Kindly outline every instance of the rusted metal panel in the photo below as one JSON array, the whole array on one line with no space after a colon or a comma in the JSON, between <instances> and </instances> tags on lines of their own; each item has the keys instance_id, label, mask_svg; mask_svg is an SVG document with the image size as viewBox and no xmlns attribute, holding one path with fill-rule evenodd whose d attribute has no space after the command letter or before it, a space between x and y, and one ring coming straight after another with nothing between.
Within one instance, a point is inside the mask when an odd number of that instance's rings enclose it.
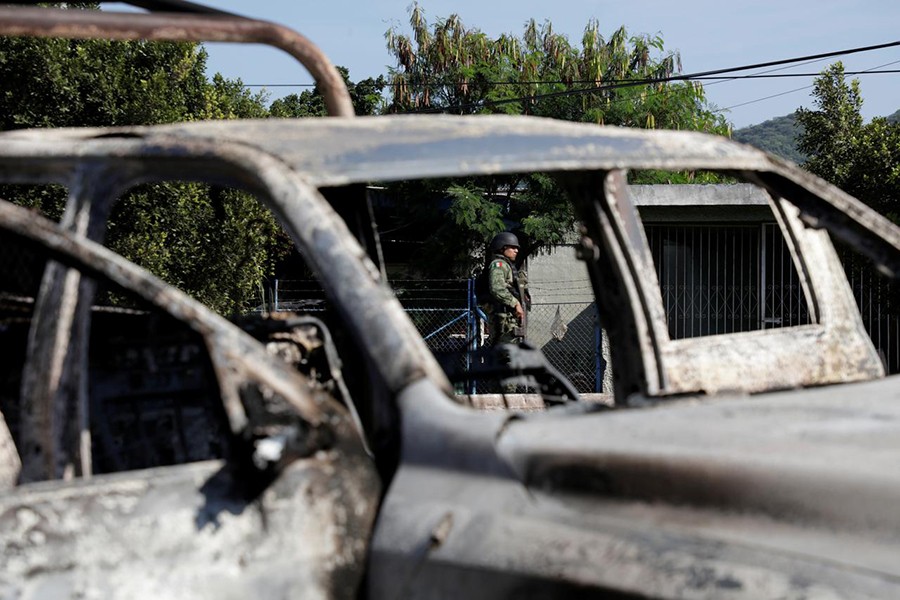
<instances>
[{"instance_id":1,"label":"rusted metal panel","mask_svg":"<svg viewBox=\"0 0 900 600\"><path fill-rule=\"evenodd\" d=\"M581 241L577 250L578 258L585 262L595 293L599 313L616 316L605 324L607 334L619 344L612 356L614 379L614 394L620 404L637 388L658 393L664 380L665 367L658 359L658 350L661 339L660 323L653 322L647 309L654 296L648 295L647 282L639 278L647 273L639 256L633 256L631 243L641 242L642 234L633 239L628 238L637 232L623 230L625 215L630 211L636 215L634 206L624 193L622 176L620 172L575 174L559 177L564 187L572 197L580 220L584 223Z\"/></svg>"},{"instance_id":2,"label":"rusted metal panel","mask_svg":"<svg viewBox=\"0 0 900 600\"><path fill-rule=\"evenodd\" d=\"M78 271L56 263L47 264L34 310L22 380L20 412L20 428L23 462L19 481L26 482L91 474L91 466L87 388L87 348L94 283L83 279ZM76 172L61 224L62 228L96 241L102 241L109 211L118 189L119 172L109 170L100 165L91 165Z\"/></svg>"},{"instance_id":3,"label":"rusted metal panel","mask_svg":"<svg viewBox=\"0 0 900 600\"><path fill-rule=\"evenodd\" d=\"M826 533L852 533L891 545L900 544L900 514L894 509L900 497L900 470L895 468L900 452L900 380L897 376L875 381L753 396L723 393L713 401L696 395L677 402L649 404L645 409L584 415L576 419L533 418L514 422L507 428L498 449L527 485L621 499L638 500L763 515L776 519L823 528ZM900 563L892 562L888 570L875 558L878 568L897 576ZM580 464L586 477L575 477L576 471Z\"/></svg>"},{"instance_id":4,"label":"rusted metal panel","mask_svg":"<svg viewBox=\"0 0 900 600\"><path fill-rule=\"evenodd\" d=\"M398 494L382 508L374 545L369 590L370 597L439 598L463 597L480 598L560 597L573 598L647 598L673 600L755 600L760 598L881 599L897 597L896 574L820 558L809 550L826 547L837 555L857 553L886 559L897 551L895 545L879 545L842 537L839 543L827 533L751 516L721 518L707 512L667 506L586 499L583 495L535 492L509 481L479 480L477 484L457 472L410 468L399 475L395 484ZM767 538L787 542L781 548L764 543ZM442 536L444 522L452 525Z\"/></svg>"},{"instance_id":5,"label":"rusted metal panel","mask_svg":"<svg viewBox=\"0 0 900 600\"><path fill-rule=\"evenodd\" d=\"M42 297L37 303L30 333L27 357L23 372L20 412L20 442L23 461L19 479L21 483L51 479L70 478L76 475L90 476L90 470L82 467L89 463L89 455L83 463L78 455L80 419L86 399L84 394L86 373L84 369L87 326L89 319L90 303L79 302L81 278L76 271L69 271L60 265L51 263L45 273Z\"/></svg>"},{"instance_id":6,"label":"rusted metal panel","mask_svg":"<svg viewBox=\"0 0 900 600\"><path fill-rule=\"evenodd\" d=\"M299 61L313 76L324 98L329 115L334 116L353 117L354 112L349 93L339 72L317 46L295 31L275 23L235 16L182 14L149 14L119 13L100 11L0 6L0 35L13 36L91 39L163 41L198 41L265 44L284 51Z\"/></svg>"},{"instance_id":7,"label":"rusted metal panel","mask_svg":"<svg viewBox=\"0 0 900 600\"><path fill-rule=\"evenodd\" d=\"M313 386L301 375L276 358L270 356L261 344L200 304L106 249L81 237L76 237L27 210L2 202L0 206L0 226L40 242L60 260L83 267L90 273L108 278L111 282L144 298L174 315L203 336L214 368L217 374L224 409L232 432L240 438L250 439L261 434L254 430L254 421L248 417L246 406L257 396L270 398L269 403L282 403L281 412L292 411L310 428L309 439L297 440L305 447L315 449L318 441L313 434L317 428L324 428L340 438L355 440L362 447L358 431L350 422L349 416L328 396Z\"/></svg>"},{"instance_id":8,"label":"rusted metal panel","mask_svg":"<svg viewBox=\"0 0 900 600\"><path fill-rule=\"evenodd\" d=\"M836 237L871 259L887 276L900 277L900 232L896 225L857 199L813 174L777 157L771 157L774 167L771 174L767 172L748 174L751 180L762 182L776 198L783 197L800 209L803 221L814 228L826 228Z\"/></svg>"},{"instance_id":9,"label":"rusted metal panel","mask_svg":"<svg viewBox=\"0 0 900 600\"><path fill-rule=\"evenodd\" d=\"M276 357L269 356L263 345L193 300L96 243L14 205L0 201L0 228L39 243L61 262L102 277L172 313L203 336L218 377L228 421L236 438L256 442L236 451L226 467L220 463L183 466L63 483L37 483L9 490L0 499L0 553L6 566L0 578L0 595L14 597L147 597L174 596L194 598L245 597L254 593L325 598L355 597L379 494L379 482L356 427L334 400ZM301 430L279 429L277 420L257 422L259 399L281 416L292 411L305 423ZM275 450L270 450L285 434L302 436Z\"/></svg>"},{"instance_id":10,"label":"rusted metal panel","mask_svg":"<svg viewBox=\"0 0 900 600\"><path fill-rule=\"evenodd\" d=\"M316 187L395 180L531 171L604 171L624 168L686 169L690 168L755 170L767 168L772 164L764 153L719 137L697 133L608 127L550 119L504 115L460 116L387 115L352 119L279 119L203 122L124 128L44 131L22 130L0 133L2 140L23 139L46 142L97 137L100 132L147 137L232 141L256 147L280 158Z\"/></svg>"},{"instance_id":11,"label":"rusted metal panel","mask_svg":"<svg viewBox=\"0 0 900 600\"><path fill-rule=\"evenodd\" d=\"M609 172L604 183L605 202L596 206L606 210L606 216L611 222L610 237L615 236L617 244L605 240L620 267L621 275L629 294L629 306L641 306L641 311L635 311L635 327L642 345L648 393L657 393L670 388L670 370L661 357L661 349L668 338L665 313L659 292L660 288L645 232L638 215L636 207L628 192L627 183L627 173L622 170ZM621 314L621 309L609 314Z\"/></svg>"}]
</instances>

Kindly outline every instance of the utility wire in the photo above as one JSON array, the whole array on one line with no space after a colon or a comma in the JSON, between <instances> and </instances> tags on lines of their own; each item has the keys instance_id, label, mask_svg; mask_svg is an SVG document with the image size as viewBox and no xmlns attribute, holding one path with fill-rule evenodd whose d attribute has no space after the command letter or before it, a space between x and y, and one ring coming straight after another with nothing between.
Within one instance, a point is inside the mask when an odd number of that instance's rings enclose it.
<instances>
[{"instance_id":1,"label":"utility wire","mask_svg":"<svg viewBox=\"0 0 900 600\"><path fill-rule=\"evenodd\" d=\"M752 104L773 98L786 95L811 88L814 85L810 85L757 99L744 102L721 109L713 112L724 112L736 108ZM893 61L872 68L867 70L861 71L845 72L845 75L854 75L874 73L881 73L900 72L897 70L879 71L878 69L900 63L900 61Z\"/></svg>"},{"instance_id":2,"label":"utility wire","mask_svg":"<svg viewBox=\"0 0 900 600\"><path fill-rule=\"evenodd\" d=\"M414 110L408 113L434 113L502 105L523 101L534 101L543 99L601 92L615 89L679 81L704 80L714 80L708 86L715 85L729 81L745 79L781 78L817 76L821 74L783 74L773 75L774 72L797 66L793 63L811 64L828 58L900 46L900 41L886 43L754 64L655 79L627 80L619 80L593 87L491 101L486 100L462 105ZM738 104L714 112L723 112L735 108L808 89L810 85ZM874 70L900 62L900 60L867 70L846 72L845 75L882 74L897 73L897 70ZM780 68L757 74L728 77L717 77L724 74L775 66L782 66ZM316 84L244 84L248 87L312 87ZM557 83L562 84L568 82L541 81L537 82L488 82L493 85L512 84L550 84ZM632 101L630 99L613 99L612 102ZM595 81L579 81L569 83L599 83Z\"/></svg>"},{"instance_id":3,"label":"utility wire","mask_svg":"<svg viewBox=\"0 0 900 600\"><path fill-rule=\"evenodd\" d=\"M628 82L555 92L530 96L478 102L446 107L423 109L408 112L413 113L428 113L443 112L502 105L524 101L529 101L601 92L613 89L624 88L657 83L665 83L675 81L685 81L700 77L705 77L794 63L821 59L900 46L900 40L888 43L804 56L735 67L713 70L684 75L676 75L665 78L635 80Z\"/></svg>"},{"instance_id":4,"label":"utility wire","mask_svg":"<svg viewBox=\"0 0 900 600\"><path fill-rule=\"evenodd\" d=\"M772 74L744 75L736 77L731 77L725 78L713 76L707 77L697 77L691 79L693 80L713 80L719 82L738 80L777 78L810 77L819 77L822 73L788 73L784 74ZM900 69L890 69L892 70L862 71L845 71L844 75L884 74L893 74L900 73Z\"/></svg>"},{"instance_id":5,"label":"utility wire","mask_svg":"<svg viewBox=\"0 0 900 600\"><path fill-rule=\"evenodd\" d=\"M740 71L749 70L806 61L818 60L832 57L900 46L900 41L896 41L887 43L824 53L761 63L732 68L721 69L692 74L684 77L689 78L702 77Z\"/></svg>"},{"instance_id":6,"label":"utility wire","mask_svg":"<svg viewBox=\"0 0 900 600\"><path fill-rule=\"evenodd\" d=\"M802 66L805 66L821 62L825 60L820 58L782 66L765 70L758 73L755 75L764 75L778 72ZM742 75L723 79L706 85L708 87L714 85L718 85L725 82L746 77L752 77Z\"/></svg>"},{"instance_id":7,"label":"utility wire","mask_svg":"<svg viewBox=\"0 0 900 600\"><path fill-rule=\"evenodd\" d=\"M711 112L718 113L730 111L731 109L745 106L770 99L783 96L813 87L812 85L808 85L790 90L744 102L721 109L716 110Z\"/></svg>"},{"instance_id":8,"label":"utility wire","mask_svg":"<svg viewBox=\"0 0 900 600\"><path fill-rule=\"evenodd\" d=\"M684 76L692 80L708 80L717 83L739 80L778 78L807 77L814 77L822 75L818 73L759 74L751 75L742 75L730 77L714 76ZM564 84L595 84L597 80L575 80L571 81L553 80L539 80L537 81L504 81L484 82L488 85L496 86L505 85L541 85ZM279 83L277 84L242 84L246 87L305 87L310 88L315 87L316 83ZM844 75L891 74L900 73L900 69L895 70L884 70L846 71ZM606 80L607 84L634 83L635 80ZM645 81L656 83L669 81L671 79L654 79ZM439 87L447 84L434 82L427 87Z\"/></svg>"}]
</instances>

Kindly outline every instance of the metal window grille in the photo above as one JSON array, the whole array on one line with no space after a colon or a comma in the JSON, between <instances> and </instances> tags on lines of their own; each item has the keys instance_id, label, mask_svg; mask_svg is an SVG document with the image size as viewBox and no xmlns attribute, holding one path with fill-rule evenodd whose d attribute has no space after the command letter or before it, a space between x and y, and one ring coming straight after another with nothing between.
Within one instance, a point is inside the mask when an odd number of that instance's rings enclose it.
<instances>
[{"instance_id":1,"label":"metal window grille","mask_svg":"<svg viewBox=\"0 0 900 600\"><path fill-rule=\"evenodd\" d=\"M809 322L809 311L789 252L777 226L768 224L760 226L671 225L646 225L648 240L657 270L663 304L667 315L670 338L678 339L788 326Z\"/></svg>"},{"instance_id":2,"label":"metal window grille","mask_svg":"<svg viewBox=\"0 0 900 600\"><path fill-rule=\"evenodd\" d=\"M760 257L763 300L760 308L761 316L761 324L763 328L794 326L811 323L809 311L797 271L778 224L770 223L761 226Z\"/></svg>"},{"instance_id":3,"label":"metal window grille","mask_svg":"<svg viewBox=\"0 0 900 600\"><path fill-rule=\"evenodd\" d=\"M883 361L887 372L892 373L900 373L900 282L891 281L875 272L870 263L850 251L839 247L839 255L844 266L847 277L857 303L863 323Z\"/></svg>"}]
</instances>

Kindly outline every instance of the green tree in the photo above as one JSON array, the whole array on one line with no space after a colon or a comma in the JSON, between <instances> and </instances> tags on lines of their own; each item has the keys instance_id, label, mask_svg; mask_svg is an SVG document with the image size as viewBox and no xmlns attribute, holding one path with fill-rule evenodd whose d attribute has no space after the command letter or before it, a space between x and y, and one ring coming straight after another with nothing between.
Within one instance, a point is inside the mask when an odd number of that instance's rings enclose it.
<instances>
[{"instance_id":1,"label":"green tree","mask_svg":"<svg viewBox=\"0 0 900 600\"><path fill-rule=\"evenodd\" d=\"M5 130L29 127L139 125L209 119L266 117L265 96L248 92L242 84L216 75L210 83L206 76L206 53L201 44L62 40L58 39L0 38L0 128ZM200 184L170 184L143 185L120 200L112 213L105 241L108 246L225 314L240 311L252 302L259 282L271 272L285 242L273 217L253 199L237 192L218 190ZM52 218L60 217L66 193L58 188L6 187L0 191L0 197L36 208Z\"/></svg>"},{"instance_id":2,"label":"green tree","mask_svg":"<svg viewBox=\"0 0 900 600\"><path fill-rule=\"evenodd\" d=\"M304 91L299 94L291 94L272 102L269 108L269 113L271 117L292 118L326 116L327 112L321 91L317 84L313 89ZM337 66L338 70L342 76L349 92L356 116L376 115L380 110L384 101L381 94L387 83L383 75L376 78L368 78L356 83L350 81L348 68Z\"/></svg>"},{"instance_id":3,"label":"green tree","mask_svg":"<svg viewBox=\"0 0 900 600\"><path fill-rule=\"evenodd\" d=\"M389 112L437 111L458 114L493 113L522 114L633 127L699 130L728 135L727 123L707 106L703 88L697 83L665 81L681 69L678 54L666 51L660 36L630 36L622 26L607 39L602 36L596 19L587 23L579 46L571 43L566 36L554 31L551 23L528 22L521 36L505 34L493 39L476 28L467 28L456 14L429 24L420 4L411 5L408 35L395 26L386 32L387 46L398 64L389 71ZM431 233L423 242L428 266L440 273L469 270L467 258L493 234L512 225L527 242L523 258L535 249L559 242L574 226L574 216L568 203L552 179L540 174L450 182L438 180L422 186L394 186L394 192L410 207L404 211L405 225L422 218L421 199L440 195L448 190L452 202L448 212L433 202L427 225L418 227ZM643 183L657 181L663 175L643 172L632 179ZM666 174L665 179L695 180L699 174Z\"/></svg>"},{"instance_id":4,"label":"green tree","mask_svg":"<svg viewBox=\"0 0 900 600\"><path fill-rule=\"evenodd\" d=\"M860 112L862 104L858 80L846 82L842 63L838 62L828 68L815 80L813 93L818 110L798 109L797 118L804 130L798 141L798 149L809 157L804 166L810 171L842 187L851 170L853 158L863 134L863 120Z\"/></svg>"},{"instance_id":5,"label":"green tree","mask_svg":"<svg viewBox=\"0 0 900 600\"><path fill-rule=\"evenodd\" d=\"M592 20L586 25L580 47L573 45L566 36L555 32L550 21L539 26L533 19L527 23L521 38L506 33L493 40L476 28L467 28L456 14L436 21L430 29L422 7L415 3L410 8L411 35L404 34L395 27L386 32L387 45L398 64L389 71L390 97L389 112L435 109L456 113L488 113L531 114L571 120L640 127L727 132L727 126L723 118L707 109L703 86L694 83L664 81L680 70L679 54L665 51L661 36L630 36L622 26L607 39L601 35L598 21Z\"/></svg>"},{"instance_id":6,"label":"green tree","mask_svg":"<svg viewBox=\"0 0 900 600\"><path fill-rule=\"evenodd\" d=\"M797 111L797 119L802 128L797 147L809 157L804 165L808 170L838 186L896 222L900 219L900 125L879 116L866 125L860 113L863 100L857 79L847 83L842 63L838 62L826 69L814 83L815 110L802 108Z\"/></svg>"}]
</instances>

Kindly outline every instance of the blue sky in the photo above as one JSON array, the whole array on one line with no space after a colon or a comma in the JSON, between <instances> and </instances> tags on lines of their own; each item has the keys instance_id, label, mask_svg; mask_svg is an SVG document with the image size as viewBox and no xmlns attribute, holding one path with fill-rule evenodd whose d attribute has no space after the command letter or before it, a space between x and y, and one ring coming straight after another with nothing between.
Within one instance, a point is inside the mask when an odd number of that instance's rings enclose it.
<instances>
[{"instance_id":1,"label":"blue sky","mask_svg":"<svg viewBox=\"0 0 900 600\"><path fill-rule=\"evenodd\" d=\"M477 27L493 38L502 33L520 34L527 19L550 20L556 30L577 43L589 18L596 18L605 37L622 24L632 33L661 34L667 49L680 52L685 74L892 42L900 40L900 3L896 0L756 0L752 2L727 2L708 0L592 0L422 0L421 4L430 22L457 12L467 27ZM335 64L349 67L352 81L385 73L392 62L385 46L384 32L394 24L408 31L408 0L317 0L306 2L291 0L263 0L251 3L239 0L207 0L206 4L244 15L274 21L297 30L319 45ZM813 77L706 82L707 97L718 107L728 110L725 117L738 128L790 113L800 106L811 108L810 88ZM311 83L309 75L281 51L253 46L207 44L210 53L209 70L251 84ZM885 116L900 108L900 73L860 75L864 117ZM842 57L846 70L900 69L900 46ZM819 73L835 58L781 70L777 73ZM269 87L272 98L306 88Z\"/></svg>"}]
</instances>

